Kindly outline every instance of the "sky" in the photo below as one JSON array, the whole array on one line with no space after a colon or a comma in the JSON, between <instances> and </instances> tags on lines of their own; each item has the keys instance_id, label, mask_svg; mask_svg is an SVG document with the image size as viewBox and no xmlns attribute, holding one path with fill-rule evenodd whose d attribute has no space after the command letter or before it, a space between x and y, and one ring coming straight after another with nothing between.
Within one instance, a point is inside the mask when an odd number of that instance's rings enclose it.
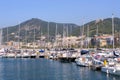
<instances>
[{"instance_id":1,"label":"sky","mask_svg":"<svg viewBox=\"0 0 120 80\"><path fill-rule=\"evenodd\" d=\"M23 22L32 18L38 18L47 21L51 22L64 23L74 23L78 25L81 25L90 21L100 19L108 18L112 17L112 15L113 13L115 17L119 17L120 19L120 0L0 0L0 28L4 27L17 25L19 23Z\"/></svg>"}]
</instances>

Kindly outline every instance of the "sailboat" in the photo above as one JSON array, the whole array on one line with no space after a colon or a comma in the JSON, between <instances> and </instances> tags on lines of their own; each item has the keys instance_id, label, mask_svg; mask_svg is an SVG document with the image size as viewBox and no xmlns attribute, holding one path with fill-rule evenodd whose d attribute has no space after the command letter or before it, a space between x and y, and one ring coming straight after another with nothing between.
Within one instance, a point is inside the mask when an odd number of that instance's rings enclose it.
<instances>
[{"instance_id":1,"label":"sailboat","mask_svg":"<svg viewBox=\"0 0 120 80\"><path fill-rule=\"evenodd\" d=\"M92 66L92 58L89 53L89 50L87 50L89 49L89 41L88 43L89 31L89 24L87 27L87 36L86 43L87 41L86 47L87 49L82 50L84 49L82 49L83 45L84 44L81 44L81 52L80 50L81 56L75 60L77 65L79 66L86 67ZM83 41L84 29L84 23L82 29L83 30L82 33L82 43L85 41Z\"/></svg>"},{"instance_id":2,"label":"sailboat","mask_svg":"<svg viewBox=\"0 0 120 80\"><path fill-rule=\"evenodd\" d=\"M111 74L118 75L120 76L120 64L118 60L119 59L120 59L120 58L114 58L115 59L111 58L109 60L108 58L108 63L105 59L104 63L104 67L102 67L101 71L107 73ZM112 13L112 28L113 42L113 51L115 54L114 49L115 51L114 46L114 18Z\"/></svg>"},{"instance_id":3,"label":"sailboat","mask_svg":"<svg viewBox=\"0 0 120 80\"><path fill-rule=\"evenodd\" d=\"M69 48L68 36L69 36L68 32L69 26L68 24L64 24L63 27L63 49L61 49L59 59L61 62L74 62L76 58L78 53L77 50L73 49L74 48ZM66 37L66 38L65 39L65 37Z\"/></svg>"},{"instance_id":4,"label":"sailboat","mask_svg":"<svg viewBox=\"0 0 120 80\"><path fill-rule=\"evenodd\" d=\"M59 48L58 50L57 39L57 30L58 26L56 22L55 29L55 41L53 45L53 47L50 51L49 54L50 52L49 59L53 59L56 60L58 56Z\"/></svg>"}]
</instances>

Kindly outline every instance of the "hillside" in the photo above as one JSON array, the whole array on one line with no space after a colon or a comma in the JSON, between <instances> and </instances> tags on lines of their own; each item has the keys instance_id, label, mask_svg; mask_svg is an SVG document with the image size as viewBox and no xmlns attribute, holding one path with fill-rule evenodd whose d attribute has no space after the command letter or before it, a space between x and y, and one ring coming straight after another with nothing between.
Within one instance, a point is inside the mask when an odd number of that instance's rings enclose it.
<instances>
[{"instance_id":1,"label":"hillside","mask_svg":"<svg viewBox=\"0 0 120 80\"><path fill-rule=\"evenodd\" d=\"M40 40L40 37L41 35L48 36L48 22L46 21L41 20L36 18L32 18L32 19L26 21L19 24L15 26L11 26L6 28L3 28L3 34L4 38L3 36L3 41L12 41L10 40L17 41L18 39L19 38L14 38L14 37L19 35L19 29L20 31L20 37L21 41L26 41L26 37L28 41L29 42L33 41L34 37L34 33L35 34L35 38L38 40ZM50 40L52 38L54 38L55 34L59 34L63 35L63 31L66 36L66 33L64 32L67 32L67 26L68 28L68 34L71 35L72 35L72 30L73 32L75 28L79 26L78 25L70 23L61 23L49 22L49 36ZM10 34L14 33L14 36ZM57 28L56 30L56 26L57 24ZM7 37L7 35L8 36L8 40ZM8 35L7 34L8 32Z\"/></svg>"},{"instance_id":2,"label":"hillside","mask_svg":"<svg viewBox=\"0 0 120 80\"><path fill-rule=\"evenodd\" d=\"M107 34L112 34L112 18L108 18L106 19L95 21L97 20L95 20L85 24L84 27L84 34L87 34L88 27L89 25L89 36L91 36L96 35L97 31L97 25L98 27L98 35ZM114 18L114 24L115 32L120 32L120 18ZM76 28L76 33L77 31L76 35L78 35L78 32L81 31L82 33L83 29L82 29L83 25L81 27L82 30L78 29L80 28Z\"/></svg>"},{"instance_id":3,"label":"hillside","mask_svg":"<svg viewBox=\"0 0 120 80\"><path fill-rule=\"evenodd\" d=\"M48 35L48 22L46 21L41 20L36 18L31 18L33 19L28 20L17 25L4 28L3 29L3 40L4 42L9 41L16 41L18 40L19 32L20 29L20 40L24 42L27 39L28 42L32 42L34 39L34 33L35 35L36 40L40 40L40 36L43 35L47 37ZM72 36L70 35L77 36L81 35L83 30L83 26L79 26L75 24L69 23L61 23L49 22L49 35L49 39L54 39L55 34L59 34L63 35L63 32L65 36ZM89 33L90 35L88 36L92 36L96 34L97 27L98 25L98 35L105 34L111 34L112 32L112 19L110 18L106 18L108 19L100 20L96 22L96 20L89 22L84 25L84 34L87 34L88 27L89 25ZM119 32L120 30L120 18L114 18L115 32ZM57 25L57 30L56 27L56 23ZM67 35L67 31L68 31L68 35ZM8 32L8 36L7 34Z\"/></svg>"}]
</instances>

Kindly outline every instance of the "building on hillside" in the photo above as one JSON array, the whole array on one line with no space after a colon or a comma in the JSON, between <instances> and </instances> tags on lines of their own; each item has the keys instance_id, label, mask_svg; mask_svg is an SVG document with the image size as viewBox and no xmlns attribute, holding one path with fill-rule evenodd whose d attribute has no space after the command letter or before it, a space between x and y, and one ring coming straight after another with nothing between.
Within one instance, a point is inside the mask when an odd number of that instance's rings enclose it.
<instances>
[{"instance_id":1,"label":"building on hillside","mask_svg":"<svg viewBox=\"0 0 120 80\"><path fill-rule=\"evenodd\" d=\"M97 38L97 42L100 47L102 47L112 45L113 41L113 36L111 35L105 35L96 37Z\"/></svg>"}]
</instances>

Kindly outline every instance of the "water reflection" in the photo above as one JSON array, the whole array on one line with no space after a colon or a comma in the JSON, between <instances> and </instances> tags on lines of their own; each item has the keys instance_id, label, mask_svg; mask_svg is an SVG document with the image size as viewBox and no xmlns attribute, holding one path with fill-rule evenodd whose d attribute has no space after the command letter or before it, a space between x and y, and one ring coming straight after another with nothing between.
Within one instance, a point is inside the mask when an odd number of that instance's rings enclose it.
<instances>
[{"instance_id":1,"label":"water reflection","mask_svg":"<svg viewBox=\"0 0 120 80\"><path fill-rule=\"evenodd\" d=\"M98 71L94 71L89 68L76 66L76 64L74 63L62 63L58 61L49 60L45 59L11 59L13 58L9 59L1 58L0 61L0 80L17 80L15 79L20 80L119 80L120 78L119 76L109 75L108 75L105 73Z\"/></svg>"}]
</instances>

